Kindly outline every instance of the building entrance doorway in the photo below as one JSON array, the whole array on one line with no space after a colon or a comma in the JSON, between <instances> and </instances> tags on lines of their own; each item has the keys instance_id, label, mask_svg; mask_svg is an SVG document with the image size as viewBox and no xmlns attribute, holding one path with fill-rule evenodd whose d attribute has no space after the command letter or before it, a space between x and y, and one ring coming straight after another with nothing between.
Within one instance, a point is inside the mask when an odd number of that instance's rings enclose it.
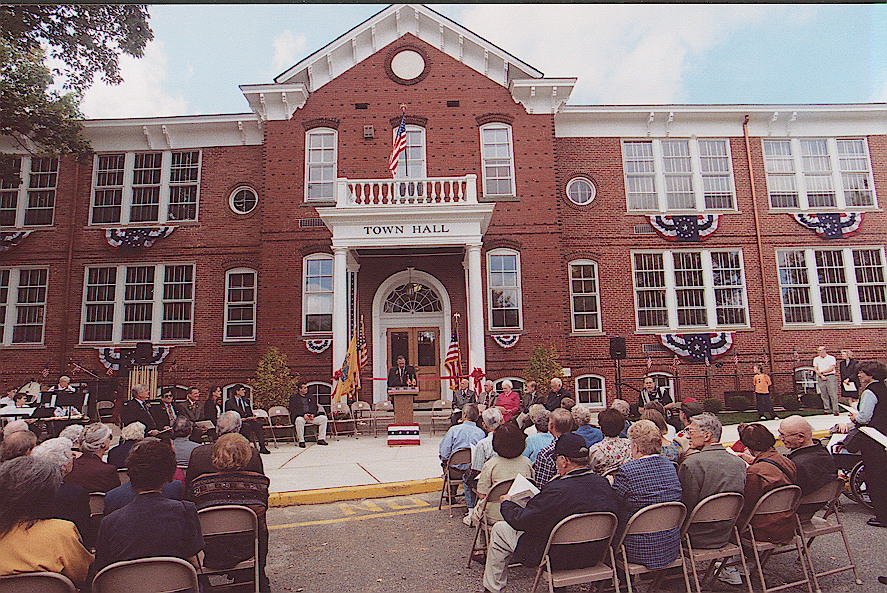
<instances>
[{"instance_id":1,"label":"building entrance doorway","mask_svg":"<svg viewBox=\"0 0 887 593\"><path fill-rule=\"evenodd\" d=\"M436 327L414 327L412 328L390 328L387 332L388 369L397 366L397 358L401 355L405 356L406 364L415 367L419 392L416 401L435 401L441 398L440 361L440 330Z\"/></svg>"}]
</instances>

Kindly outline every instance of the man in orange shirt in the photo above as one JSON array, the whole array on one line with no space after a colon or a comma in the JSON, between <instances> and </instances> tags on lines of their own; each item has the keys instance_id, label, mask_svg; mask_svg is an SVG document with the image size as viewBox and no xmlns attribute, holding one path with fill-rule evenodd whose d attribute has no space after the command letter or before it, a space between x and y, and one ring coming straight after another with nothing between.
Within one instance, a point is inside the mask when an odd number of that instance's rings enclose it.
<instances>
[{"instance_id":1,"label":"man in orange shirt","mask_svg":"<svg viewBox=\"0 0 887 593\"><path fill-rule=\"evenodd\" d=\"M759 363L753 364L754 378L753 377L756 401L756 406L761 420L771 419L776 418L770 393L770 387L772 384L771 378L767 374L763 372L763 366Z\"/></svg>"}]
</instances>

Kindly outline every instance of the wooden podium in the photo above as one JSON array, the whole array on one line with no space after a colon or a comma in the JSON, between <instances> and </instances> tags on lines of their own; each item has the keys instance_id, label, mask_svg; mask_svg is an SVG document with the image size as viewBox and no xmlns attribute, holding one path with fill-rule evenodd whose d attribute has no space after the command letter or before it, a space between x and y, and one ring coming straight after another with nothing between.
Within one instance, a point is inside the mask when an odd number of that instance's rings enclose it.
<instances>
[{"instance_id":1,"label":"wooden podium","mask_svg":"<svg viewBox=\"0 0 887 593\"><path fill-rule=\"evenodd\" d=\"M389 400L392 402L394 408L395 424L402 425L414 423L413 408L414 397L419 393L418 387L392 387L388 389Z\"/></svg>"}]
</instances>

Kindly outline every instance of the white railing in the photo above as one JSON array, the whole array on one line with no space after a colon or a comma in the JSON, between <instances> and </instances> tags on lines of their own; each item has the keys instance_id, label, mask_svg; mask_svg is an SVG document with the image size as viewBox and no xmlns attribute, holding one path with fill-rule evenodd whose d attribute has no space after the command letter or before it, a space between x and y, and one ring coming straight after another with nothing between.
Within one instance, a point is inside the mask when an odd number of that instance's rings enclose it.
<instances>
[{"instance_id":1,"label":"white railing","mask_svg":"<svg viewBox=\"0 0 887 593\"><path fill-rule=\"evenodd\" d=\"M364 207L407 206L429 204L477 204L477 177L474 173L460 177L437 177L433 178L357 180L344 178L337 179L337 207Z\"/></svg>"}]
</instances>

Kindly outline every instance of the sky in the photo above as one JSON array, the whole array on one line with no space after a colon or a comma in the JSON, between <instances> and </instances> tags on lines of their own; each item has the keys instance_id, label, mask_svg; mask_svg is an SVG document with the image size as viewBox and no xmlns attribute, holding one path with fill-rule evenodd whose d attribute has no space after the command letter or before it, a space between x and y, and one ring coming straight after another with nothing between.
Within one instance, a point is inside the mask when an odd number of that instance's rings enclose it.
<instances>
[{"instance_id":1,"label":"sky","mask_svg":"<svg viewBox=\"0 0 887 593\"><path fill-rule=\"evenodd\" d=\"M778 4L641 4L519 4L431 4L427 5L551 77L578 77L569 105L736 104L810 104L887 102L887 5L841 4L796 5ZM271 83L274 77L387 6L377 4L165 5L151 5L149 23L155 35L141 59L122 57L121 69L125 82L113 87L98 82L84 95L81 110L87 118L108 118L247 113L250 108L237 85Z\"/></svg>"}]
</instances>

